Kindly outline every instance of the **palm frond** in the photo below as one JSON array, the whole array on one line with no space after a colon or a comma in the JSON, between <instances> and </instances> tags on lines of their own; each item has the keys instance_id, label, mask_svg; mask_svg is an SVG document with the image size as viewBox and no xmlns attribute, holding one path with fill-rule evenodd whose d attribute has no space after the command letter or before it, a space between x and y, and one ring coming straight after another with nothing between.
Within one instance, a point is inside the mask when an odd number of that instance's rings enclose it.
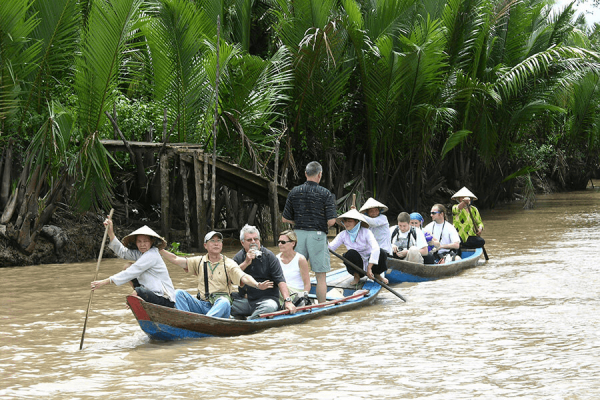
<instances>
[{"instance_id":1,"label":"palm frond","mask_svg":"<svg viewBox=\"0 0 600 400\"><path fill-rule=\"evenodd\" d=\"M83 34L81 46L81 53L76 62L75 81L74 85L78 96L78 112L79 124L84 135L90 135L97 131L106 118L104 112L111 108L116 94L115 90L119 81L121 62L127 51L140 45L136 40L143 20L139 11L143 0L124 0L116 2L105 2L101 1L93 3L88 18L87 30Z\"/></svg>"},{"instance_id":2,"label":"palm frond","mask_svg":"<svg viewBox=\"0 0 600 400\"><path fill-rule=\"evenodd\" d=\"M176 141L186 141L192 138L199 120L212 101L211 97L212 91L202 61L203 54L207 51L206 37L216 31L214 22L192 3L186 0L168 0L163 2L162 6L158 12L144 31L148 40L154 75L154 97L167 109L170 121L178 120Z\"/></svg>"},{"instance_id":3,"label":"palm frond","mask_svg":"<svg viewBox=\"0 0 600 400\"><path fill-rule=\"evenodd\" d=\"M41 46L40 42L30 40L30 35L38 23L38 19L30 15L30 11L33 1L13 0L3 0L0 4L0 120L14 116L22 100L25 83L27 79L36 66L36 62Z\"/></svg>"}]
</instances>

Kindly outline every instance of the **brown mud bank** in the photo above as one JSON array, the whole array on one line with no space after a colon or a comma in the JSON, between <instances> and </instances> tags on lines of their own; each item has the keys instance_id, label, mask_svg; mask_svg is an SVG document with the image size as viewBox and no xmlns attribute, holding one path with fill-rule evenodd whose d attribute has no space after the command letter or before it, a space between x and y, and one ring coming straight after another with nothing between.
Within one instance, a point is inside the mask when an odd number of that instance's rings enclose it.
<instances>
[{"instance_id":1,"label":"brown mud bank","mask_svg":"<svg viewBox=\"0 0 600 400\"><path fill-rule=\"evenodd\" d=\"M43 231L37 239L35 249L30 255L19 250L19 246L0 234L0 267L8 267L60 263L74 263L87 261L97 258L100 251L102 239L104 234L103 217L92 213L77 216L66 212L62 212L54 215L49 224L45 226ZM105 252L104 257L115 257L109 252Z\"/></svg>"}]
</instances>

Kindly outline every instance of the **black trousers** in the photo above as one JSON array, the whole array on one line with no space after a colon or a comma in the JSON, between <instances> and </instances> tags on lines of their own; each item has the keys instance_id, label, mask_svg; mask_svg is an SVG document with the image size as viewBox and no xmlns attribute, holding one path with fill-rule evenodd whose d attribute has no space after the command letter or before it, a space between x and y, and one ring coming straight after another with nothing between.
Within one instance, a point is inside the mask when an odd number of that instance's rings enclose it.
<instances>
[{"instance_id":1,"label":"black trousers","mask_svg":"<svg viewBox=\"0 0 600 400\"><path fill-rule=\"evenodd\" d=\"M164 297L159 296L150 290L142 286L137 286L135 290L139 297L150 303L156 304L170 308L174 308L175 303Z\"/></svg>"},{"instance_id":2,"label":"black trousers","mask_svg":"<svg viewBox=\"0 0 600 400\"><path fill-rule=\"evenodd\" d=\"M352 275L358 273L360 277L366 276L366 272L362 270L363 264L363 260L359 253L355 250L350 250L342 255L349 261L361 269L360 272L350 266L348 263L344 262L346 266L348 272ZM373 274L381 274L387 270L387 254L384 250L380 250L380 254L379 258L378 263L373 265L372 270Z\"/></svg>"},{"instance_id":3,"label":"black trousers","mask_svg":"<svg viewBox=\"0 0 600 400\"><path fill-rule=\"evenodd\" d=\"M482 237L478 236L469 236L465 242L461 242L461 248L467 248L471 249L476 248L481 248L485 245L485 241Z\"/></svg>"}]
</instances>

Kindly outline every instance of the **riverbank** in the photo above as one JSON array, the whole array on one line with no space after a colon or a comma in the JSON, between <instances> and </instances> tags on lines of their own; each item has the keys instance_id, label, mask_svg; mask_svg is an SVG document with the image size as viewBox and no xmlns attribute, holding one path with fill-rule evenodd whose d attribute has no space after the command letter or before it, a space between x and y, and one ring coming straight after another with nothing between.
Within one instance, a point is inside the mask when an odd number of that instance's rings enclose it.
<instances>
[{"instance_id":1,"label":"riverbank","mask_svg":"<svg viewBox=\"0 0 600 400\"><path fill-rule=\"evenodd\" d=\"M45 264L54 264L83 262L97 259L104 233L103 221L106 216L89 212L81 215L62 210L56 212L46 230L37 240L37 245L32 254L26 254L22 252L5 237L0 234L0 267L12 267ZM158 223L153 223L144 218L144 220L130 219L129 224L123 224L116 220L115 232L117 237L121 238L134 230L146 224L160 233L160 227ZM171 232L172 242L183 242L182 232L174 230ZM600 190L600 180L589 182L588 189ZM110 251L104 251L103 258L114 258L115 254ZM199 250L181 247L181 251L188 252ZM232 242L238 243L235 237ZM391 222L394 218L389 218Z\"/></svg>"}]
</instances>

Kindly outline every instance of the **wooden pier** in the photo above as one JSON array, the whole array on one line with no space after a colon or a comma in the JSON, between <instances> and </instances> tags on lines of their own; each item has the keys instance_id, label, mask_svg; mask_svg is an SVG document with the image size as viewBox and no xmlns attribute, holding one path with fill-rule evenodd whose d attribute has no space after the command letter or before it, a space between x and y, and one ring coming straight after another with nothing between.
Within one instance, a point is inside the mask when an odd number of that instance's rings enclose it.
<instances>
[{"instance_id":1,"label":"wooden pier","mask_svg":"<svg viewBox=\"0 0 600 400\"><path fill-rule=\"evenodd\" d=\"M169 242L171 218L170 214L171 194L170 169L176 166L178 161L179 176L186 182L193 176L195 193L188 193L188 185L183 184L183 199L186 230L186 238L191 242L191 227L190 216L193 215L197 223L197 247L202 249L203 239L208 229L207 216L207 205L209 201L210 174L212 170L212 156L204 152L199 145L186 143L167 144L148 142L125 142L121 140L101 140L104 147L111 152L128 152L137 169L138 182L145 182L146 177L142 155L150 153L158 156L160 168L161 212L161 231ZM289 190L260 175L217 157L216 162L216 180L221 184L253 199L258 203L270 204L274 241L279 237L280 211L285 203ZM194 196L196 208L193 214L189 209L190 195Z\"/></svg>"}]
</instances>

